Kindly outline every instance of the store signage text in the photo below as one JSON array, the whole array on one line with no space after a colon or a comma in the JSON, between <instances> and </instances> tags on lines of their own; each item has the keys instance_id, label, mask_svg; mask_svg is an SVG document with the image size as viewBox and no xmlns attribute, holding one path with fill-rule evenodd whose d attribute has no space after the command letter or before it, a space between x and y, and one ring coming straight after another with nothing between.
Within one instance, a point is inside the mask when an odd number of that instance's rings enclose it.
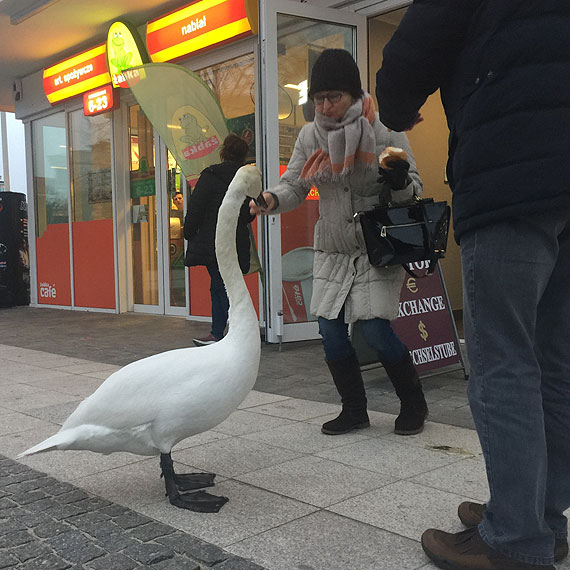
<instances>
[{"instance_id":1,"label":"store signage text","mask_svg":"<svg viewBox=\"0 0 570 570\"><path fill-rule=\"evenodd\" d=\"M253 34L246 12L245 0L200 0L180 10L148 23L147 28L147 45L152 61L157 62L164 62L173 60L188 54L204 50L212 46L221 44Z\"/></svg>"},{"instance_id":2,"label":"store signage text","mask_svg":"<svg viewBox=\"0 0 570 570\"><path fill-rule=\"evenodd\" d=\"M70 98L109 83L110 79L105 56L105 45L100 45L61 62L43 71L43 85L46 96L51 104Z\"/></svg>"},{"instance_id":3,"label":"store signage text","mask_svg":"<svg viewBox=\"0 0 570 570\"><path fill-rule=\"evenodd\" d=\"M116 109L119 105L119 98L114 96L113 88L111 85L107 85L99 89L93 90L83 95L83 107L85 116L93 116Z\"/></svg>"},{"instance_id":4,"label":"store signage text","mask_svg":"<svg viewBox=\"0 0 570 570\"><path fill-rule=\"evenodd\" d=\"M220 142L217 136L214 135L204 141L194 144L183 149L183 156L188 160L200 158L209 154L219 147Z\"/></svg>"},{"instance_id":5,"label":"store signage text","mask_svg":"<svg viewBox=\"0 0 570 570\"><path fill-rule=\"evenodd\" d=\"M56 299L57 295L57 292L55 284L50 284L46 282L41 282L39 288L39 294L41 298L47 298Z\"/></svg>"}]
</instances>

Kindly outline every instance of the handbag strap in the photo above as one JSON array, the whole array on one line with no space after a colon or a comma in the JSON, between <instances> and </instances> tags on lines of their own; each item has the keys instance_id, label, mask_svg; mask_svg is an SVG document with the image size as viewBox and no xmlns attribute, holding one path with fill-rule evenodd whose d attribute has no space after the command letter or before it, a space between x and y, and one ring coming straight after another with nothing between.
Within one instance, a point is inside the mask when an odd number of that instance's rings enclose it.
<instances>
[{"instance_id":1,"label":"handbag strap","mask_svg":"<svg viewBox=\"0 0 570 570\"><path fill-rule=\"evenodd\" d=\"M415 278L423 278L431 274L435 271L438 262L438 258L434 250L434 244L433 237L428 228L428 218L424 200L418 197L417 202L421 209L423 220L422 229L428 245L429 257L428 256L429 264L428 269L424 275L418 275L405 264L402 264L402 266L408 274Z\"/></svg>"}]
</instances>

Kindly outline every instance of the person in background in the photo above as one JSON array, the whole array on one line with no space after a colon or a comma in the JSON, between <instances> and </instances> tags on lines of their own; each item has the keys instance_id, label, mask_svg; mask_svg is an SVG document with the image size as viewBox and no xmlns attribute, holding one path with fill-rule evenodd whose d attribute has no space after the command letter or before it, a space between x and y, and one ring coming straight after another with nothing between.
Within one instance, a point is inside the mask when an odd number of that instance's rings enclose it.
<instances>
[{"instance_id":1,"label":"person in background","mask_svg":"<svg viewBox=\"0 0 570 570\"><path fill-rule=\"evenodd\" d=\"M177 191L172 198L173 208L179 211L183 211L183 194L179 191Z\"/></svg>"},{"instance_id":2,"label":"person in background","mask_svg":"<svg viewBox=\"0 0 570 570\"><path fill-rule=\"evenodd\" d=\"M188 208L184 223L184 237L188 242L185 260L185 266L206 265L211 281L210 289L212 306L212 325L210 334L203 338L192 339L195 345L202 346L214 343L223 338L228 318L229 302L216 259L215 248L215 237L218 211L231 181L239 168L244 165L248 150L248 144L236 134L229 134L224 140L220 150L221 163L210 166L202 172L188 201ZM248 272L250 263L250 242L248 225L254 220L255 216L250 214L248 204L249 200L246 200L241 208L236 231L236 243L240 268L244 274Z\"/></svg>"},{"instance_id":3,"label":"person in background","mask_svg":"<svg viewBox=\"0 0 570 570\"><path fill-rule=\"evenodd\" d=\"M421 118L419 109L429 95L440 88L450 131L448 177L453 194L454 231L462 256L465 338L471 368L468 389L470 404L485 459L491 499L485 504L466 502L459 506L459 518L469 529L455 535L430 528L422 536L422 548L438 567L450 570L549 569L568 554L566 509L570 508L570 53L570 3L566 0L415 0L385 50L376 88L381 121L398 131L411 129Z\"/></svg>"},{"instance_id":4,"label":"person in background","mask_svg":"<svg viewBox=\"0 0 570 570\"><path fill-rule=\"evenodd\" d=\"M348 324L360 321L365 339L376 351L401 401L401 411L395 422L395 433L405 435L422 431L428 411L419 377L407 348L395 334L389 321L396 318L404 273L403 267L375 268L370 265L361 228L354 217L354 213L390 202L403 203L422 193L422 186L406 135L388 132L378 119L370 95L363 92L358 67L349 52L341 49L326 49L317 59L311 73L309 95L315 105L315 120L304 126L300 132L287 168L276 187L263 194L268 206L263 213L278 214L292 210L301 204L314 184L319 190L319 217L314 230L313 292L309 311L317 317L327 365L341 398L342 408L340 415L322 426L322 432L331 436L370 426L364 383L359 364L348 335ZM379 175L378 157L390 145L406 151L408 161L396 157ZM252 214L261 212L255 203L250 202Z\"/></svg>"}]
</instances>

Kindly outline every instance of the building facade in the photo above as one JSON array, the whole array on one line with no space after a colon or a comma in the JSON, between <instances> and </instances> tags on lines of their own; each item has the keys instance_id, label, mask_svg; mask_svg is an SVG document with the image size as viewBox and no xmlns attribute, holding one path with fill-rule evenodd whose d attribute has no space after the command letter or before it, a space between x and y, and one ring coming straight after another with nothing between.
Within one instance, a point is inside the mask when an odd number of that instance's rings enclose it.
<instances>
[{"instance_id":1,"label":"building facade","mask_svg":"<svg viewBox=\"0 0 570 570\"><path fill-rule=\"evenodd\" d=\"M108 37L94 37L90 47L21 80L23 96L16 101L16 116L25 122L30 235L32 305L77 310L120 312L129 311L210 319L209 281L205 267L184 268L182 223L187 200L196 178L182 176L178 164L126 85L113 87L112 61L135 62L120 33L111 31ZM373 95L375 72L381 62L381 51L409 2L388 0L342 3L342 10L320 3L269 0L199 0L191 4L185 3L133 29L126 16L121 19L153 62L173 62L198 74L217 96L230 130L248 140L251 160L261 168L266 188L276 184L288 161L299 130L312 118L307 100L307 82L313 62L324 48L345 48L355 56L365 83ZM292 213L255 220L252 233L264 272L245 277L269 343L318 337L316 321L308 309L311 295L313 226L318 216L318 192L311 192L304 204ZM440 101L429 99L422 129L409 135L429 197L449 199L444 179L447 136ZM458 252L452 243L444 266L453 310L461 307ZM114 37L117 50L112 58L107 54ZM191 130L181 115L178 128Z\"/></svg>"}]
</instances>

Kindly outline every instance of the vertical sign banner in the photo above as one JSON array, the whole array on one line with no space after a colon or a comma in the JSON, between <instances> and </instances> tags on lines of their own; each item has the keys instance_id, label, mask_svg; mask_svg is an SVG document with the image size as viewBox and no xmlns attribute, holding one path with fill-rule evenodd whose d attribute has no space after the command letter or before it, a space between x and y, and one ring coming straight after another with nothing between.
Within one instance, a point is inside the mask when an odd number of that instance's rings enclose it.
<instances>
[{"instance_id":1,"label":"vertical sign banner","mask_svg":"<svg viewBox=\"0 0 570 570\"><path fill-rule=\"evenodd\" d=\"M129 86L144 113L163 139L166 145L175 158L187 179L197 178L205 167L220 162L219 149L228 133L226 121L218 101L206 83L196 74L178 65L165 63L163 64L149 64L126 71L125 76Z\"/></svg>"},{"instance_id":2,"label":"vertical sign banner","mask_svg":"<svg viewBox=\"0 0 570 570\"><path fill-rule=\"evenodd\" d=\"M106 55L106 46L103 44L86 51L44 70L43 75L43 86L50 105L109 83L111 79L107 68Z\"/></svg>"},{"instance_id":3,"label":"vertical sign banner","mask_svg":"<svg viewBox=\"0 0 570 570\"><path fill-rule=\"evenodd\" d=\"M445 291L443 278L440 268L430 275L426 275L429 262L423 261L409 264L409 268L421 278L416 278L406 274L401 291L398 318L391 323L395 332L408 348L420 376L434 371L440 368L456 365L463 367L463 363L454 322ZM354 325L352 333L352 341L361 366L379 362L377 355L367 344L358 325Z\"/></svg>"}]
</instances>

